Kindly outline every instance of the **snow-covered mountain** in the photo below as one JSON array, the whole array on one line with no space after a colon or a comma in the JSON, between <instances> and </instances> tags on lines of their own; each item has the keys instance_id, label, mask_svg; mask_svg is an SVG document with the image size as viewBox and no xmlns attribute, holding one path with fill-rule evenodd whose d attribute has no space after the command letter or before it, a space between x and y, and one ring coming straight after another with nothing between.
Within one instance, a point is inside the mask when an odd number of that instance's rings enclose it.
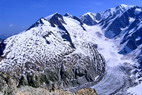
<instances>
[{"instance_id":1,"label":"snow-covered mountain","mask_svg":"<svg viewBox=\"0 0 142 95\"><path fill-rule=\"evenodd\" d=\"M45 87L51 89L53 85L53 87L67 89L73 91L75 91L81 88L87 87L91 86L102 79L104 75L105 71L105 61L103 57L97 50L97 45L95 44L95 40L91 40L95 38L89 38L90 33L84 28L88 26L82 23L80 19L74 16L63 16L58 13L56 13L49 16L40 19L28 29L17 35L15 35L5 40L4 43L6 46L4 50L2 51L3 55L1 56L2 60L0 62L0 71L7 75L14 77L14 80L18 80L14 83L19 86L28 85L35 87ZM4 91L5 86L0 84L1 89L0 90ZM5 80L1 83L4 84Z\"/></svg>"},{"instance_id":2,"label":"snow-covered mountain","mask_svg":"<svg viewBox=\"0 0 142 95\"><path fill-rule=\"evenodd\" d=\"M139 73L139 77L142 76L141 70L142 66L142 33L141 31L142 27L141 22L142 24L142 7L129 5L122 4L114 8L111 8L103 12L97 14L100 14L100 19L97 24L95 22L95 25L99 25L101 27L102 31L107 38L111 39L117 48L117 52L120 54L124 55L124 58L133 58L131 59L136 61L133 61L139 69L138 71L140 71ZM137 91L138 93L138 95L141 95L139 91L136 89L140 89L141 88L137 88L142 86L138 86L135 88L131 89L129 92L135 93L135 95ZM99 86L95 86L97 90L98 89L100 90L98 91L102 91L97 87ZM91 22L90 24L86 23L87 25L92 26ZM100 84L104 86L105 83ZM94 18L92 19L95 19L95 16L93 16ZM95 13L91 13L89 14L93 14ZM114 85L111 83L110 83L110 84ZM108 91L108 89L105 90ZM88 17L83 17L86 18ZM130 63L132 63L131 61ZM106 81L105 79L104 81ZM134 92L133 90L134 89Z\"/></svg>"},{"instance_id":3,"label":"snow-covered mountain","mask_svg":"<svg viewBox=\"0 0 142 95\"><path fill-rule=\"evenodd\" d=\"M141 33L142 27L142 7L129 5L122 4L114 8L111 8L103 12L97 14L100 14L99 17L100 18L97 24L100 25L105 35L105 37L112 39L116 41L118 41L117 42L119 49L119 53L121 54L128 55L126 54L134 55L134 59L138 59L138 60L141 65L142 60L141 55L141 45L142 41L141 36L142 38L142 31ZM94 19L93 21L95 21L96 17L91 15L91 14L95 14L93 13L86 14ZM93 25L91 21L89 24L87 23L85 24L90 25ZM83 16L85 20L87 17Z\"/></svg>"},{"instance_id":4,"label":"snow-covered mountain","mask_svg":"<svg viewBox=\"0 0 142 95\"><path fill-rule=\"evenodd\" d=\"M127 95L128 92L133 93L133 91L127 88L133 87L137 84L139 84L141 80L142 48L142 44L141 21L142 9L141 7L122 4L114 8L111 8L103 12L99 13L93 13L89 12L79 17L74 16L68 13L64 15L57 13L44 17L40 18L39 20L26 30L5 40L4 42L2 41L0 45L0 56L1 54L0 63L0 71L7 75L14 77L18 86L25 85L29 85L35 87L47 87L51 88L54 87L61 88L72 91L75 91L81 88L87 87L91 87L95 89L99 95L113 95L111 94ZM2 81L3 85L5 81ZM0 86L5 87L4 85ZM5 91L1 89L0 90Z\"/></svg>"},{"instance_id":5,"label":"snow-covered mountain","mask_svg":"<svg viewBox=\"0 0 142 95\"><path fill-rule=\"evenodd\" d=\"M142 31L141 33L142 28L142 24L141 26L142 20L142 7L137 6L133 6L123 5L123 8L121 4L118 8L117 6L116 9L119 8L114 15L109 16L105 19L99 23L102 27L103 31L104 29L105 36L109 38L114 39L118 42L118 46L120 47L119 53L124 55L129 54L134 55L134 58L138 59L138 60L141 65L142 60L141 55L141 47L142 41L141 36L142 38Z\"/></svg>"}]
</instances>

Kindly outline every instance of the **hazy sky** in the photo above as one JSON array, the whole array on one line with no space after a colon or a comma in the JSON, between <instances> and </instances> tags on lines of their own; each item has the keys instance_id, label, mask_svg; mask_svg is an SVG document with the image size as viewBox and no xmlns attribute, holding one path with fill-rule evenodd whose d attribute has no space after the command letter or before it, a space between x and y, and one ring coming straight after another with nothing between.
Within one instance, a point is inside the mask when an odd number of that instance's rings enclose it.
<instances>
[{"instance_id":1,"label":"hazy sky","mask_svg":"<svg viewBox=\"0 0 142 95\"><path fill-rule=\"evenodd\" d=\"M7 35L12 34L23 31L23 30L27 28L31 25L38 19L41 17L44 17L56 12L63 14L68 13L73 14L71 15L79 16L87 12L100 12L112 7L114 7L121 4L136 5L142 6L142 0L0 0L0 35Z\"/></svg>"}]
</instances>

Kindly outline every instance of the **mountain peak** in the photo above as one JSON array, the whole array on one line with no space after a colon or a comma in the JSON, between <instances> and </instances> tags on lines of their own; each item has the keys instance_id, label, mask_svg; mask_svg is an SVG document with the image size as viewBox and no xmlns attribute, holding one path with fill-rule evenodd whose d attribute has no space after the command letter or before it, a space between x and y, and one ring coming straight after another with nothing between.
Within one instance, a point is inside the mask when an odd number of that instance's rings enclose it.
<instances>
[{"instance_id":1,"label":"mountain peak","mask_svg":"<svg viewBox=\"0 0 142 95\"><path fill-rule=\"evenodd\" d=\"M96 19L96 14L92 13L93 12L89 12L85 13L85 14L80 17L82 18L80 18L83 22L84 23L88 25L93 25L97 24L98 21Z\"/></svg>"},{"instance_id":2,"label":"mountain peak","mask_svg":"<svg viewBox=\"0 0 142 95\"><path fill-rule=\"evenodd\" d=\"M64 20L62 15L58 13L53 13L55 14L50 15L44 18L50 22L51 26L55 27L57 25L58 26L62 26L62 23L66 24Z\"/></svg>"},{"instance_id":3,"label":"mountain peak","mask_svg":"<svg viewBox=\"0 0 142 95\"><path fill-rule=\"evenodd\" d=\"M56 12L56 13L50 15L44 18L47 20L49 20L53 17L59 17L57 16L61 17L62 15Z\"/></svg>"},{"instance_id":4,"label":"mountain peak","mask_svg":"<svg viewBox=\"0 0 142 95\"><path fill-rule=\"evenodd\" d=\"M28 30L34 27L36 27L41 24L41 25L45 23L44 22L46 19L42 17L41 18L37 20L34 24L27 29Z\"/></svg>"},{"instance_id":5,"label":"mountain peak","mask_svg":"<svg viewBox=\"0 0 142 95\"><path fill-rule=\"evenodd\" d=\"M74 17L69 13L67 13L63 16Z\"/></svg>"},{"instance_id":6,"label":"mountain peak","mask_svg":"<svg viewBox=\"0 0 142 95\"><path fill-rule=\"evenodd\" d=\"M128 7L129 5L124 4L120 4L119 6L124 7Z\"/></svg>"},{"instance_id":7,"label":"mountain peak","mask_svg":"<svg viewBox=\"0 0 142 95\"><path fill-rule=\"evenodd\" d=\"M120 4L118 7L121 8L126 9L126 10L135 6L132 5ZM117 8L117 7L116 7L116 8Z\"/></svg>"},{"instance_id":8,"label":"mountain peak","mask_svg":"<svg viewBox=\"0 0 142 95\"><path fill-rule=\"evenodd\" d=\"M81 16L86 16L87 15L91 16L95 16L95 13L89 12L88 12L83 15Z\"/></svg>"}]
</instances>

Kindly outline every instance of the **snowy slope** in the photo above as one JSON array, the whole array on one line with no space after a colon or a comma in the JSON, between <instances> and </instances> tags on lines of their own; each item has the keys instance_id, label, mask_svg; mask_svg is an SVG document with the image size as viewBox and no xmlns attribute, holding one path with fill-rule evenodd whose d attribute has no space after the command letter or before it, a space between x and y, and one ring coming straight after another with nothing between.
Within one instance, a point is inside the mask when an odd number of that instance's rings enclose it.
<instances>
[{"instance_id":1,"label":"snowy slope","mask_svg":"<svg viewBox=\"0 0 142 95\"><path fill-rule=\"evenodd\" d=\"M49 22L43 19L41 19L41 20L43 24L39 24L39 26L37 27L31 28L31 29L26 31L22 33L11 37L6 40L5 43L7 43L5 51L3 56L6 56L6 60L5 58L1 63L1 69L3 66L4 70L5 68L9 68L8 66L9 63L12 63L9 66L14 66L15 64L19 64L19 66L20 66L24 65L21 63L24 63L28 61L36 61L36 59L40 59L40 60L45 62L43 62L44 64L47 60L51 60L50 59L49 57L53 58L57 56L59 54L64 51L66 54L66 52L70 52L73 50L70 47L70 43L65 40L64 42L62 38L61 40L61 34L57 33L60 32L65 32L57 28L51 28ZM53 47L56 45L56 48ZM44 52L48 52L49 53L44 53ZM48 59L45 57L48 56ZM50 55L50 56L47 55L51 54ZM60 44L62 45L57 45ZM7 65L6 67L4 66ZM51 32L52 31L54 32ZM37 57L39 58L36 58ZM12 59L14 60L11 60Z\"/></svg>"},{"instance_id":2,"label":"snowy slope","mask_svg":"<svg viewBox=\"0 0 142 95\"><path fill-rule=\"evenodd\" d=\"M141 92L142 88L142 84L140 84L135 87L128 89L128 93L132 94L133 95L142 95L142 90Z\"/></svg>"},{"instance_id":3,"label":"snowy slope","mask_svg":"<svg viewBox=\"0 0 142 95\"><path fill-rule=\"evenodd\" d=\"M117 45L115 40L112 40L104 36L103 31L102 32L101 27L96 25L96 26L89 27L87 26L85 27L89 33L89 35L90 33L89 38L91 38L91 41L93 38L93 40L98 46L98 50L105 58L107 63L108 63L110 64L106 64L110 67L111 67L119 65L123 63L129 63L134 64L133 60L130 58L126 59L124 55L118 54L119 49ZM114 62L116 63L113 63Z\"/></svg>"},{"instance_id":4,"label":"snowy slope","mask_svg":"<svg viewBox=\"0 0 142 95\"><path fill-rule=\"evenodd\" d=\"M92 87L93 88L96 90L99 95L110 95L116 93L118 93L122 95L126 95L127 91L125 90L134 85L132 84L135 83L135 80L132 80L136 78L135 75L136 74L131 74L137 69L132 66L137 62L134 62L132 58L124 55L122 55L118 53L119 49L117 46L116 41L114 40L109 39L105 37L102 30L101 31L101 27L96 25L97 26L84 26L89 33L90 34L89 37L91 39L97 44L98 50L104 57L106 61L106 74L102 80L97 84ZM128 81L131 80L133 81ZM127 70L128 69L130 70Z\"/></svg>"}]
</instances>

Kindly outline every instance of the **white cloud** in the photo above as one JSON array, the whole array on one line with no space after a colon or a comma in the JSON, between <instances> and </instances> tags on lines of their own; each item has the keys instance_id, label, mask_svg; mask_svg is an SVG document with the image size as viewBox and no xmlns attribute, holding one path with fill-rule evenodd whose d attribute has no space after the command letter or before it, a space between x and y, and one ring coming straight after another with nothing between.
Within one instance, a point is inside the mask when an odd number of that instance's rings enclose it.
<instances>
[{"instance_id":1,"label":"white cloud","mask_svg":"<svg viewBox=\"0 0 142 95\"><path fill-rule=\"evenodd\" d=\"M13 24L10 24L7 26L11 27L15 27L17 25Z\"/></svg>"}]
</instances>

